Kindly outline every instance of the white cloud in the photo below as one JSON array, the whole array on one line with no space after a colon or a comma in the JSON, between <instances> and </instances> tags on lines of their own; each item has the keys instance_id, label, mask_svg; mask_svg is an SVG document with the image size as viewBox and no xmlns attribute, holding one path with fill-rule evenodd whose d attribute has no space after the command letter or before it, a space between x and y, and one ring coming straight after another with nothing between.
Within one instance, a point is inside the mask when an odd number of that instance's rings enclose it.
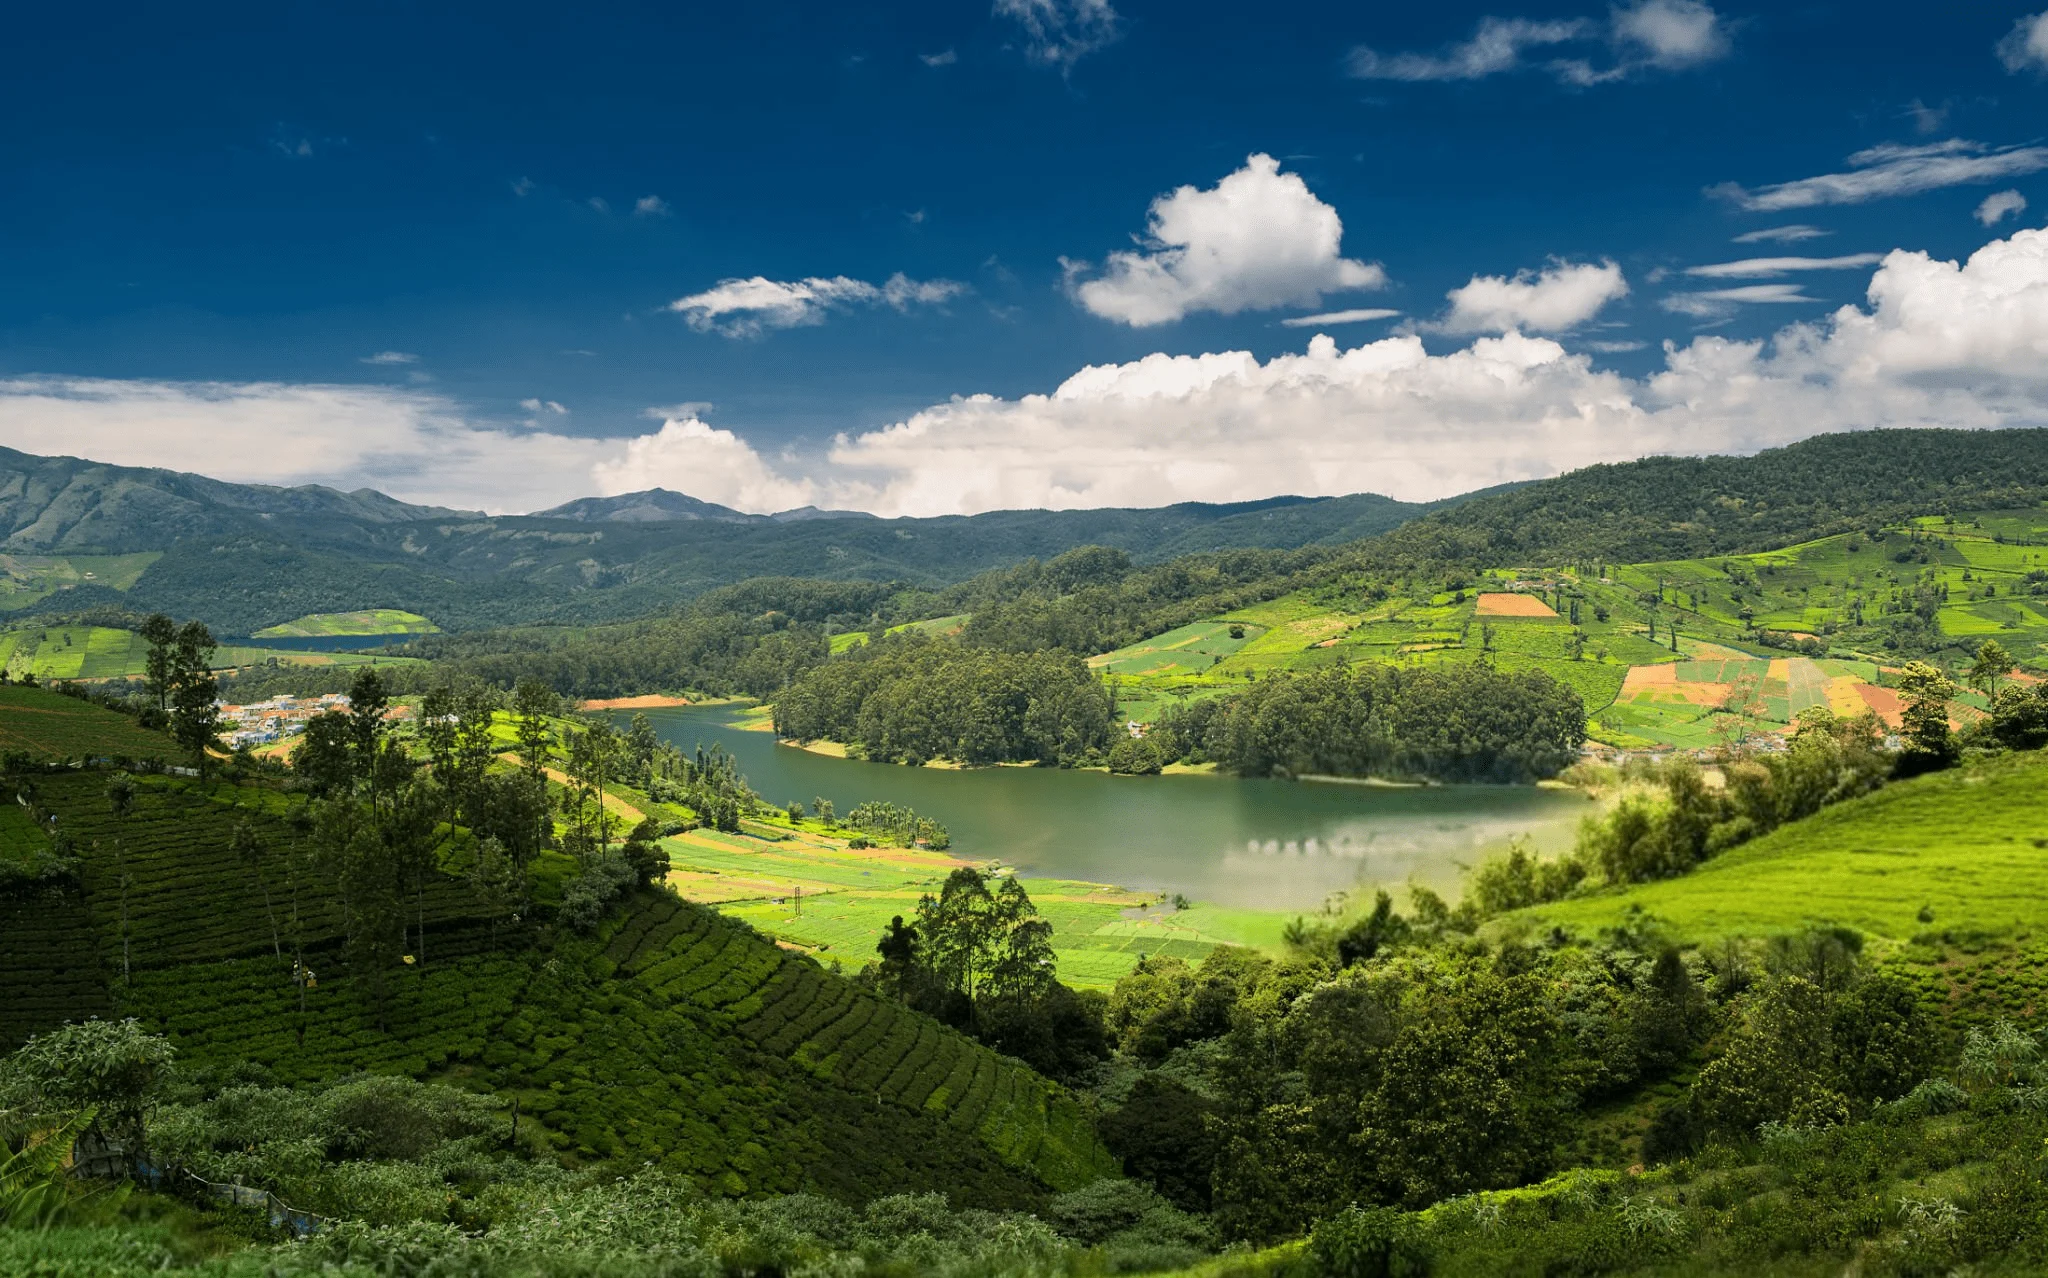
<instances>
[{"instance_id":1,"label":"white cloud","mask_svg":"<svg viewBox=\"0 0 2048 1278\"><path fill-rule=\"evenodd\" d=\"M384 366L416 364L420 359L417 354L386 350L363 358L360 362L367 364Z\"/></svg>"},{"instance_id":2,"label":"white cloud","mask_svg":"<svg viewBox=\"0 0 2048 1278\"><path fill-rule=\"evenodd\" d=\"M918 55L920 60L926 67L937 68L955 64L958 60L956 51L950 47L938 53Z\"/></svg>"},{"instance_id":3,"label":"white cloud","mask_svg":"<svg viewBox=\"0 0 2048 1278\"><path fill-rule=\"evenodd\" d=\"M1596 66L1592 56L1556 57L1540 65L1563 83L1588 86L1620 80L1647 69L1674 71L1697 66L1724 56L1730 48L1726 26L1714 9L1701 0L1641 0L1611 11L1605 24L1588 19L1482 18L1471 37L1432 55L1410 52L1387 55L1363 45L1350 50L1345 63L1356 78L1414 82L1475 80L1524 68L1530 53L1603 40L1611 53Z\"/></svg>"},{"instance_id":4,"label":"white cloud","mask_svg":"<svg viewBox=\"0 0 2048 1278\"><path fill-rule=\"evenodd\" d=\"M1280 321L1285 327L1311 327L1350 324L1384 319L1399 316L1401 311L1382 308L1360 308L1287 318Z\"/></svg>"},{"instance_id":5,"label":"white cloud","mask_svg":"<svg viewBox=\"0 0 2048 1278\"><path fill-rule=\"evenodd\" d=\"M733 432L708 426L693 414L683 418L666 420L656 433L627 440L616 457L599 462L592 471L599 494L612 495L661 487L741 510L767 513L811 503L816 493L815 485L805 480L788 478L776 472L755 450Z\"/></svg>"},{"instance_id":6,"label":"white cloud","mask_svg":"<svg viewBox=\"0 0 2048 1278\"><path fill-rule=\"evenodd\" d=\"M1026 36L1025 54L1032 60L1067 72L1078 60L1113 43L1120 35L1121 19L1108 0L994 0L993 13L1017 22Z\"/></svg>"},{"instance_id":7,"label":"white cloud","mask_svg":"<svg viewBox=\"0 0 2048 1278\"><path fill-rule=\"evenodd\" d=\"M2017 73L2030 68L2038 72L2048 70L2048 10L2043 13L2025 16L2017 20L2013 29L1997 43L1996 54L2009 73Z\"/></svg>"},{"instance_id":8,"label":"white cloud","mask_svg":"<svg viewBox=\"0 0 2048 1278\"><path fill-rule=\"evenodd\" d=\"M723 280L711 289L675 300L666 309L683 315L692 328L737 337L757 336L767 330L821 324L830 312L852 306L886 304L902 312L913 305L939 305L963 293L967 286L952 280L915 281L898 272L879 286L846 276L813 277L797 281L776 281L761 277Z\"/></svg>"},{"instance_id":9,"label":"white cloud","mask_svg":"<svg viewBox=\"0 0 2048 1278\"><path fill-rule=\"evenodd\" d=\"M609 202L601 196L593 196L586 201L590 208L601 214L609 214L610 210Z\"/></svg>"},{"instance_id":10,"label":"white cloud","mask_svg":"<svg viewBox=\"0 0 2048 1278\"><path fill-rule=\"evenodd\" d=\"M1518 68L1527 49L1550 47L1583 38L1591 24L1581 19L1544 21L1484 17L1470 39L1434 55L1411 53L1383 55L1365 46L1355 47L1347 57L1347 66L1353 77L1415 82L1473 80Z\"/></svg>"},{"instance_id":11,"label":"white cloud","mask_svg":"<svg viewBox=\"0 0 2048 1278\"><path fill-rule=\"evenodd\" d=\"M823 459L766 458L736 432L708 427L693 410L633 439L591 439L475 424L446 398L384 388L124 382L47 378L0 380L0 442L19 449L196 470L239 481L372 485L410 500L531 511L583 494L664 486L744 509L769 510L807 503L923 515L1024 507L1083 507L1373 491L1418 500L1640 455L1748 452L1823 432L1879 427L2048 425L2048 230L2022 229L1957 263L1895 250L1872 273L1865 300L1753 342L1707 336L1665 345L1662 368L1645 378L1624 377L1547 338L1510 333L1432 356L1416 335L1395 335L1344 350L1327 335L1263 362L1246 352L1150 357L1083 369L1046 395L957 397L885 428L840 437ZM1721 290L1722 301L1791 301L1784 283Z\"/></svg>"},{"instance_id":12,"label":"white cloud","mask_svg":"<svg viewBox=\"0 0 2048 1278\"><path fill-rule=\"evenodd\" d=\"M534 189L535 183L531 178L523 176L509 184L515 195L523 198Z\"/></svg>"},{"instance_id":13,"label":"white cloud","mask_svg":"<svg viewBox=\"0 0 2048 1278\"><path fill-rule=\"evenodd\" d=\"M1977 220L1986 227L1994 225L2008 215L2017 216L2027 208L2027 200L2018 190L2005 190L1986 197L1978 206L1974 214Z\"/></svg>"},{"instance_id":14,"label":"white cloud","mask_svg":"<svg viewBox=\"0 0 2048 1278\"><path fill-rule=\"evenodd\" d=\"M1151 202L1147 241L1141 250L1110 253L1099 276L1074 283L1089 267L1068 263L1073 296L1091 313L1138 328L1172 322L1199 310L1226 314L1320 303L1325 294L1382 287L1387 277L1379 265L1341 256L1342 223L1335 209L1317 198L1298 175L1280 173L1278 161L1260 152L1208 191L1186 185Z\"/></svg>"},{"instance_id":15,"label":"white cloud","mask_svg":"<svg viewBox=\"0 0 2048 1278\"><path fill-rule=\"evenodd\" d=\"M1708 278L1764 278L1794 272L1859 268L1873 265L1881 260L1881 254L1863 253L1824 258L1791 256L1748 259L1689 267L1684 273L1690 276Z\"/></svg>"},{"instance_id":16,"label":"white cloud","mask_svg":"<svg viewBox=\"0 0 2048 1278\"><path fill-rule=\"evenodd\" d=\"M1645 349L1648 343L1638 340L1587 340L1580 343L1584 348L1600 353L1626 353Z\"/></svg>"},{"instance_id":17,"label":"white cloud","mask_svg":"<svg viewBox=\"0 0 2048 1278\"><path fill-rule=\"evenodd\" d=\"M1823 300L1805 295L1802 283L1772 283L1674 294L1661 299L1660 304L1667 311L1703 319L1725 320L1733 315L1740 306L1751 304L1813 304Z\"/></svg>"},{"instance_id":18,"label":"white cloud","mask_svg":"<svg viewBox=\"0 0 2048 1278\"><path fill-rule=\"evenodd\" d=\"M1807 225L1794 225L1761 229L1733 236L1733 243L1795 243L1830 235L1834 232Z\"/></svg>"},{"instance_id":19,"label":"white cloud","mask_svg":"<svg viewBox=\"0 0 2048 1278\"><path fill-rule=\"evenodd\" d=\"M497 511L540 509L587 490L593 464L617 446L545 432L511 430L474 424L455 403L439 396L385 387L264 383L213 383L38 377L0 380L0 442L34 454L79 456L121 464L198 472L228 481L286 485L322 483L346 490L369 486L407 500Z\"/></svg>"},{"instance_id":20,"label":"white cloud","mask_svg":"<svg viewBox=\"0 0 2048 1278\"><path fill-rule=\"evenodd\" d=\"M1911 195L1953 186L1988 182L2048 169L2048 147L2027 146L1993 149L1962 138L1921 145L1883 144L1849 156L1849 172L1822 175L1750 190L1730 182L1710 189L1710 193L1719 195L1750 211L1774 211L1830 205L1853 204L1876 199Z\"/></svg>"},{"instance_id":21,"label":"white cloud","mask_svg":"<svg viewBox=\"0 0 2048 1278\"><path fill-rule=\"evenodd\" d=\"M520 406L528 412L537 415L544 413L557 416L567 415L569 410L558 402L550 400L543 401L537 398L530 398L520 401Z\"/></svg>"},{"instance_id":22,"label":"white cloud","mask_svg":"<svg viewBox=\"0 0 2048 1278\"><path fill-rule=\"evenodd\" d=\"M1556 333L1576 328L1594 317L1609 302L1627 295L1629 287L1616 263L1570 263L1558 261L1538 273L1524 270L1512 277L1475 275L1469 283L1448 293L1452 308L1434 328L1447 333L1505 332L1515 330Z\"/></svg>"},{"instance_id":23,"label":"white cloud","mask_svg":"<svg viewBox=\"0 0 2048 1278\"><path fill-rule=\"evenodd\" d=\"M634 207L635 215L645 217L664 217L669 215L672 211L669 205L659 195L648 195L637 200Z\"/></svg>"}]
</instances>

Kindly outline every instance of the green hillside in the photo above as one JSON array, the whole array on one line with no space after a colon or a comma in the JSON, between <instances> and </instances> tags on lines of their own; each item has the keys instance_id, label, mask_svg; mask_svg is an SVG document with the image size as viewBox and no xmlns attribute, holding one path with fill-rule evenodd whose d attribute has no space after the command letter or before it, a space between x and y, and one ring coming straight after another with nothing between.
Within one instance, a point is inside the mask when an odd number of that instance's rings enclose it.
<instances>
[{"instance_id":1,"label":"green hillside","mask_svg":"<svg viewBox=\"0 0 2048 1278\"><path fill-rule=\"evenodd\" d=\"M75 884L12 900L0 936L0 1043L11 1045L62 1020L113 1011L169 1035L187 1066L257 1064L280 1082L317 1081L366 1070L437 1079L518 1101L569 1163L659 1166L720 1194L814 1190L854 1199L893 1189L948 1189L967 1201L1014 1205L1115 1172L1078 1103L1055 1085L899 1004L875 997L715 912L654 893L636 897L590 940L545 926L491 925L459 871L466 853L450 842L421 897L425 951L378 982L348 968L339 951L344 925L330 879L309 862L287 877L278 869L295 839L279 792L245 785L209 789L168 778L139 778L133 813L117 820L105 796L107 774L81 771L28 778L26 792L82 858ZM316 981L301 1017L288 954L300 931ZM268 877L230 849L244 822L269 851Z\"/></svg>"},{"instance_id":2,"label":"green hillside","mask_svg":"<svg viewBox=\"0 0 2048 1278\"><path fill-rule=\"evenodd\" d=\"M127 715L42 688L0 684L0 756L21 753L38 759L63 760L91 757L126 759L183 759L185 752L166 734L145 730Z\"/></svg>"},{"instance_id":3,"label":"green hillside","mask_svg":"<svg viewBox=\"0 0 2048 1278\"><path fill-rule=\"evenodd\" d=\"M1873 794L1828 809L1709 861L1686 876L1527 909L1509 917L1513 926L1564 927L1588 934L1648 917L1691 944L1728 937L1784 934L1815 926L1849 926L1876 938L1904 942L1924 932L1959 928L2024 936L2048 926L2048 753L2035 750L1971 762L1963 767L1889 785Z\"/></svg>"},{"instance_id":4,"label":"green hillside","mask_svg":"<svg viewBox=\"0 0 2048 1278\"><path fill-rule=\"evenodd\" d=\"M348 636L368 636L435 633L439 629L426 617L399 609L370 609L361 611L311 614L255 631L252 638L282 638Z\"/></svg>"}]
</instances>

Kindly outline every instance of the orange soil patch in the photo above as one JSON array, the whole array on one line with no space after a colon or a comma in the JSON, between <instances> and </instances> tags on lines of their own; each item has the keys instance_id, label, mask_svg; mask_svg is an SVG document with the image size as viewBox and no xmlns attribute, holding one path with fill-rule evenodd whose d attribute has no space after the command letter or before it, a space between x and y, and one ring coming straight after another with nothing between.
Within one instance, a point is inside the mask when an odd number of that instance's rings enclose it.
<instances>
[{"instance_id":1,"label":"orange soil patch","mask_svg":"<svg viewBox=\"0 0 2048 1278\"><path fill-rule=\"evenodd\" d=\"M604 806L607 810L624 818L629 822L636 824L645 818L645 813L616 795L608 792L604 796ZM557 769L548 768L543 770L549 778L566 787L573 784L567 774Z\"/></svg>"},{"instance_id":2,"label":"orange soil patch","mask_svg":"<svg viewBox=\"0 0 2048 1278\"><path fill-rule=\"evenodd\" d=\"M1663 663L1656 665L1630 667L1617 700L1679 701L1704 707L1717 707L1723 705L1729 688L1724 684L1678 680L1676 663Z\"/></svg>"},{"instance_id":3,"label":"orange soil patch","mask_svg":"<svg viewBox=\"0 0 2048 1278\"><path fill-rule=\"evenodd\" d=\"M1828 680L1825 693L1829 709L1839 717L1854 717L1860 715L1869 707L1859 691L1867 685L1854 676L1836 676Z\"/></svg>"},{"instance_id":4,"label":"orange soil patch","mask_svg":"<svg viewBox=\"0 0 2048 1278\"><path fill-rule=\"evenodd\" d=\"M1897 728L1902 725L1903 702L1895 690L1868 684L1859 684L1856 689L1865 706L1877 714L1882 721L1890 727Z\"/></svg>"},{"instance_id":5,"label":"orange soil patch","mask_svg":"<svg viewBox=\"0 0 2048 1278\"><path fill-rule=\"evenodd\" d=\"M1533 618L1555 618L1559 615L1537 596L1515 593L1479 593L1476 598L1476 615L1487 616Z\"/></svg>"},{"instance_id":6,"label":"orange soil patch","mask_svg":"<svg viewBox=\"0 0 2048 1278\"><path fill-rule=\"evenodd\" d=\"M691 704L687 699L679 697L651 694L630 697L588 700L581 703L580 709L588 711L625 710L680 707Z\"/></svg>"}]
</instances>

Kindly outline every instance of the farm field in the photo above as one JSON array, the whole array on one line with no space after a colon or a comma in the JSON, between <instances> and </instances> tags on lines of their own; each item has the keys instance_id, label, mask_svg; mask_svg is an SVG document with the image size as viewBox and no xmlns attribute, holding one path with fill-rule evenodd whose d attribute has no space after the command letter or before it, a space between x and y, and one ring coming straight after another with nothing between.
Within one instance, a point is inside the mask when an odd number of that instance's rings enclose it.
<instances>
[{"instance_id":1,"label":"farm field","mask_svg":"<svg viewBox=\"0 0 2048 1278\"><path fill-rule=\"evenodd\" d=\"M59 556L0 554L0 611L24 608L69 587L90 584L120 591L129 590L147 569L163 556L161 552L145 552L103 556L87 555Z\"/></svg>"},{"instance_id":2,"label":"farm field","mask_svg":"<svg viewBox=\"0 0 2048 1278\"><path fill-rule=\"evenodd\" d=\"M396 609L373 609L351 612L312 614L255 631L251 638L294 638L340 636L365 636L439 633L439 628L431 620L418 614Z\"/></svg>"},{"instance_id":3,"label":"farm field","mask_svg":"<svg viewBox=\"0 0 2048 1278\"><path fill-rule=\"evenodd\" d=\"M1701 944L1732 936L1764 936L1838 924L1885 941L1903 943L1923 933L1961 926L1977 931L2039 935L2048 920L2048 753L2036 751L1969 762L1960 768L1890 785L1876 793L1831 808L1724 854L1682 877L1530 908L1509 916L1508 926L1539 931L1558 925L1588 936L1605 927L1648 922L1669 930L1674 940Z\"/></svg>"},{"instance_id":4,"label":"farm field","mask_svg":"<svg viewBox=\"0 0 2048 1278\"><path fill-rule=\"evenodd\" d=\"M1484 660L1503 669L1540 669L1581 694L1594 742L1629 750L1706 749L1785 730L1802 710L1823 706L1842 716L1871 711L1896 728L1901 704L1887 684L1887 631L1923 626L1932 658L1957 670L1984 640L1996 638L2026 668L2048 673L2048 510L1991 512L1924 519L1886 530L1837 536L1765 553L1657 563L1493 570L1461 588L1388 597L1383 589L1315 587L1192 624L1090 659L1116 686L1120 717L1149 723L1177 704L1225 691L1271 672L1297 672L1368 662L1425 665ZM1985 709L1983 695L1966 690L1951 706L1958 727ZM1825 655L1787 653L1794 640L1812 640ZM1779 646L1763 644L1761 631L1776 632ZM1227 639L1232 624L1244 628L1241 640Z\"/></svg>"},{"instance_id":5,"label":"farm field","mask_svg":"<svg viewBox=\"0 0 2048 1278\"><path fill-rule=\"evenodd\" d=\"M185 752L165 734L144 730L131 717L45 689L10 685L0 687L0 755L21 753L42 759L74 759L86 757L182 759Z\"/></svg>"},{"instance_id":6,"label":"farm field","mask_svg":"<svg viewBox=\"0 0 2048 1278\"><path fill-rule=\"evenodd\" d=\"M889 627L886 633L894 634L913 630L937 636L958 634L970 618L967 613L948 616L907 623ZM868 634L864 631L845 631L831 636L829 640L830 650L835 655L868 643Z\"/></svg>"},{"instance_id":7,"label":"farm field","mask_svg":"<svg viewBox=\"0 0 2048 1278\"><path fill-rule=\"evenodd\" d=\"M0 632L0 666L12 679L31 675L40 681L140 678L145 675L148 644L140 635L125 629L80 625L48 625ZM417 660L412 658L373 657L354 654L293 652L245 645L223 645L216 650L211 664L214 669L242 668L271 662L300 665L350 665L376 662L390 664Z\"/></svg>"},{"instance_id":8,"label":"farm field","mask_svg":"<svg viewBox=\"0 0 2048 1278\"><path fill-rule=\"evenodd\" d=\"M920 895L937 891L947 873L965 861L922 849L881 848L854 850L808 823L802 831L763 828L735 835L702 828L665 840L673 868L668 883L687 899L713 905L785 943L855 971L876 960L874 947L891 916L913 917ZM1287 916L1197 903L1179 911L1152 894L1065 880L1028 878L1022 880L1042 915L1052 924L1061 980L1081 987L1106 987L1131 969L1142 954L1167 954L1198 960L1219 944L1275 945Z\"/></svg>"}]
</instances>

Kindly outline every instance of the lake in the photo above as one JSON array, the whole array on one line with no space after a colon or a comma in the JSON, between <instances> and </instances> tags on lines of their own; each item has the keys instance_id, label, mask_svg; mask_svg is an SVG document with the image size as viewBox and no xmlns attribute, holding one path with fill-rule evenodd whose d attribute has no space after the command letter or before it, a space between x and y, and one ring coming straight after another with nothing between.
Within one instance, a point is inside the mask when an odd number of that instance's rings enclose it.
<instances>
[{"instance_id":1,"label":"lake","mask_svg":"<svg viewBox=\"0 0 2048 1278\"><path fill-rule=\"evenodd\" d=\"M1117 777L1102 772L1010 767L961 770L917 768L834 758L780 744L771 733L732 727L738 707L712 706L645 710L660 736L686 753L717 742L731 752L756 792L776 803L827 797L842 816L862 800L889 800L941 821L952 835L954 855L1017 866L1029 875L1109 883L1245 908L1293 910L1318 908L1332 892L1376 885L1396 887L1414 878L1454 897L1461 870L1523 833L1542 851L1563 849L1591 804L1581 794L1554 789L1479 786L1405 787L1206 776Z\"/></svg>"}]
</instances>

